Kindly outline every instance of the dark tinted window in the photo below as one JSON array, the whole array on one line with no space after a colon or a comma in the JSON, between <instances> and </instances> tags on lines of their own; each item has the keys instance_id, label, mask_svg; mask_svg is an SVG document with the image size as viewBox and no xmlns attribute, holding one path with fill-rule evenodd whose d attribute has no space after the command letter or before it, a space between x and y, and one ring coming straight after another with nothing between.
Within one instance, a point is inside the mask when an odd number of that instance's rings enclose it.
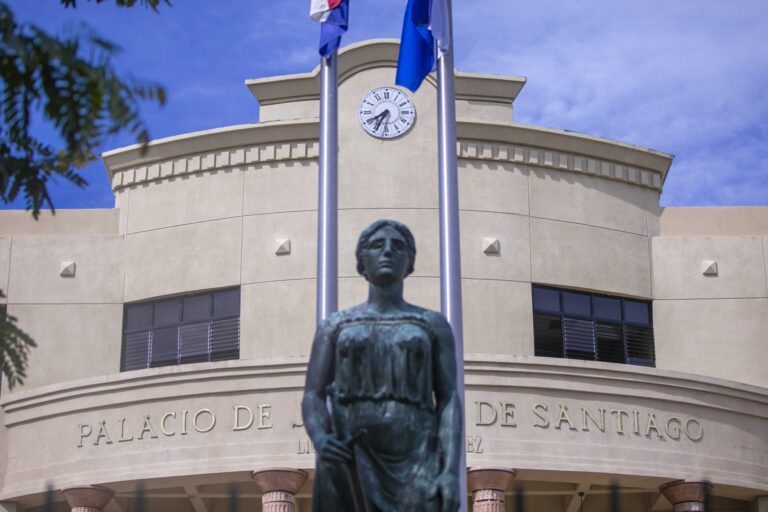
<instances>
[{"instance_id":1,"label":"dark tinted window","mask_svg":"<svg viewBox=\"0 0 768 512\"><path fill-rule=\"evenodd\" d=\"M627 362L623 330L621 324L614 324L596 323L594 327L597 347L597 360L607 362L623 363Z\"/></svg>"},{"instance_id":2,"label":"dark tinted window","mask_svg":"<svg viewBox=\"0 0 768 512\"><path fill-rule=\"evenodd\" d=\"M544 288L533 288L533 306L536 311L559 313L560 311L560 293L556 290Z\"/></svg>"},{"instance_id":3,"label":"dark tinted window","mask_svg":"<svg viewBox=\"0 0 768 512\"><path fill-rule=\"evenodd\" d=\"M207 321L211 315L211 295L203 295L184 299L183 304L183 319L184 323L189 323L203 321Z\"/></svg>"},{"instance_id":4,"label":"dark tinted window","mask_svg":"<svg viewBox=\"0 0 768 512\"><path fill-rule=\"evenodd\" d=\"M565 357L571 359L595 360L596 356L596 344L593 326L591 321L582 319L573 318L565 316L563 319L563 336Z\"/></svg>"},{"instance_id":5,"label":"dark tinted window","mask_svg":"<svg viewBox=\"0 0 768 512\"><path fill-rule=\"evenodd\" d=\"M590 295L586 294L569 292L563 292L563 309L565 314L570 315L591 316L591 306Z\"/></svg>"},{"instance_id":6,"label":"dark tinted window","mask_svg":"<svg viewBox=\"0 0 768 512\"><path fill-rule=\"evenodd\" d=\"M215 294L213 298L214 302L214 310L213 317L218 318L233 316L239 316L240 312L240 294L239 290L234 290Z\"/></svg>"},{"instance_id":7,"label":"dark tinted window","mask_svg":"<svg viewBox=\"0 0 768 512\"><path fill-rule=\"evenodd\" d=\"M642 327L626 325L624 328L626 347L627 363L648 366L654 366L655 362L653 329L648 327Z\"/></svg>"},{"instance_id":8,"label":"dark tinted window","mask_svg":"<svg viewBox=\"0 0 768 512\"><path fill-rule=\"evenodd\" d=\"M534 332L535 356L590 360L651 366L655 365L654 344L650 302L613 297L533 285Z\"/></svg>"},{"instance_id":9,"label":"dark tinted window","mask_svg":"<svg viewBox=\"0 0 768 512\"><path fill-rule=\"evenodd\" d=\"M177 299L172 301L157 302L154 306L154 326L158 327L174 325L178 324L180 320L181 304Z\"/></svg>"},{"instance_id":10,"label":"dark tinted window","mask_svg":"<svg viewBox=\"0 0 768 512\"><path fill-rule=\"evenodd\" d=\"M621 322L622 316L621 300L617 298L613 298L601 296L594 296L593 298L594 316L604 320L610 320L618 322Z\"/></svg>"},{"instance_id":11,"label":"dark tinted window","mask_svg":"<svg viewBox=\"0 0 768 512\"><path fill-rule=\"evenodd\" d=\"M178 298L125 306L125 322L121 367L122 371L187 363L214 361L239 358L239 320L240 289L233 289L219 292L199 294Z\"/></svg>"},{"instance_id":12,"label":"dark tinted window","mask_svg":"<svg viewBox=\"0 0 768 512\"><path fill-rule=\"evenodd\" d=\"M177 363L178 353L178 326L172 326L166 327L155 328L152 333L151 356L151 367L160 366L173 365Z\"/></svg>"},{"instance_id":13,"label":"dark tinted window","mask_svg":"<svg viewBox=\"0 0 768 512\"><path fill-rule=\"evenodd\" d=\"M563 358L562 325L562 321L560 316L536 314L534 318L535 356Z\"/></svg>"},{"instance_id":14,"label":"dark tinted window","mask_svg":"<svg viewBox=\"0 0 768 512\"><path fill-rule=\"evenodd\" d=\"M648 303L628 300L624 300L624 313L625 321L645 325L650 325L650 316Z\"/></svg>"},{"instance_id":15,"label":"dark tinted window","mask_svg":"<svg viewBox=\"0 0 768 512\"><path fill-rule=\"evenodd\" d=\"M153 307L150 305L140 305L136 306L126 306L125 313L126 311L126 330L131 331L141 329L146 329L151 328L153 320Z\"/></svg>"}]
</instances>

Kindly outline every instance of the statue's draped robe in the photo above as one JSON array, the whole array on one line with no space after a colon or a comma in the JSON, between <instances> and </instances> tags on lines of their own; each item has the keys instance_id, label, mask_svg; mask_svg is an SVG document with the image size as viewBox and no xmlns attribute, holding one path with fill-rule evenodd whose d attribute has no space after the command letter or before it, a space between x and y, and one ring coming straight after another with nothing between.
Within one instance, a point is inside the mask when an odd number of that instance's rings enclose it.
<instances>
[{"instance_id":1,"label":"statue's draped robe","mask_svg":"<svg viewBox=\"0 0 768 512\"><path fill-rule=\"evenodd\" d=\"M332 405L334 430L341 439L356 438L354 445L355 463L348 468L357 472L369 512L432 512L439 509L438 499L428 497L441 468L437 432L438 424L433 393L433 370L436 338L429 324L417 315L401 315L396 317L359 317L343 319L338 325L332 337L334 356L334 379L328 390ZM319 512L354 512L349 475L341 465L322 462L318 457L312 510Z\"/></svg>"}]
</instances>

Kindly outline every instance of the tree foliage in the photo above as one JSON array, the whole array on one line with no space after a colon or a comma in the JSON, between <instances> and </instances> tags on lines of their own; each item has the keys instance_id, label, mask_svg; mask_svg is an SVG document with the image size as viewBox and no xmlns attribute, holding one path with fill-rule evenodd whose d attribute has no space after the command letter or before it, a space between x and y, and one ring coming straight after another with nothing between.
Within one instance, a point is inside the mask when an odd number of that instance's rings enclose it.
<instances>
[{"instance_id":1,"label":"tree foliage","mask_svg":"<svg viewBox=\"0 0 768 512\"><path fill-rule=\"evenodd\" d=\"M160 4L165 4L169 6L171 5L170 0L139 0L138 4L157 10ZM132 7L137 3L137 0L115 0L116 5L120 7ZM61 3L66 7L77 7L77 0L61 0ZM110 0L95 0L96 3L100 4ZM88 0L89 1L94 1L94 0Z\"/></svg>"},{"instance_id":2,"label":"tree foliage","mask_svg":"<svg viewBox=\"0 0 768 512\"><path fill-rule=\"evenodd\" d=\"M11 202L22 193L27 207L36 219L42 208L55 208L47 188L48 180L55 175L82 187L87 181L76 171L96 159L96 151L108 135L127 130L146 146L149 139L147 127L138 113L141 101L151 101L162 105L165 101L165 90L159 85L122 76L114 69L111 59L119 49L112 42L100 37L85 24L73 35L58 38L31 24L18 24L8 6L0 1L0 143L0 201ZM60 140L56 146L35 136L31 127L41 119L52 125ZM168 0L138 0L142 5L155 9ZM137 0L115 0L118 6L131 7ZM65 6L76 7L76 0L61 0Z\"/></svg>"},{"instance_id":3,"label":"tree foliage","mask_svg":"<svg viewBox=\"0 0 768 512\"><path fill-rule=\"evenodd\" d=\"M26 370L29 350L37 345L32 338L18 327L16 318L7 314L6 306L0 307L0 366L2 373L6 378L11 389L18 384L22 384L26 375ZM0 291L0 298L4 297L3 291Z\"/></svg>"}]
</instances>

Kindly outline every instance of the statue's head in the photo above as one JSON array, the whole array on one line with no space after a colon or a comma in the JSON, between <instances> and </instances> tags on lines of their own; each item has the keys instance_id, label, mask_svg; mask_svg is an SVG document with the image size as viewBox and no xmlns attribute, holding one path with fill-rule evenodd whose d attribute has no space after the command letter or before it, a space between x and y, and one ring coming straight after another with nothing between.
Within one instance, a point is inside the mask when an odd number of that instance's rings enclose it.
<instances>
[{"instance_id":1,"label":"statue's head","mask_svg":"<svg viewBox=\"0 0 768 512\"><path fill-rule=\"evenodd\" d=\"M380 230L388 227L394 230L400 234L405 242L405 247L409 260L407 268L406 276L411 274L414 270L416 251L415 239L408 227L401 223L393 220L379 220L374 222L364 229L359 237L356 249L357 270L359 274L367 278L365 265L363 259L363 252L367 249L370 239Z\"/></svg>"}]
</instances>

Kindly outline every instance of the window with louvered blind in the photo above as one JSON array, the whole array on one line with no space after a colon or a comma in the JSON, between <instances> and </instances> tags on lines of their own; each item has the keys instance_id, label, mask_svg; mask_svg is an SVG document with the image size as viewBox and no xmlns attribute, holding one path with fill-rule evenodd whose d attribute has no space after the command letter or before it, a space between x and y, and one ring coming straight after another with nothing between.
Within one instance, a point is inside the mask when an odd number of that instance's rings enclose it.
<instances>
[{"instance_id":1,"label":"window with louvered blind","mask_svg":"<svg viewBox=\"0 0 768 512\"><path fill-rule=\"evenodd\" d=\"M534 340L536 356L589 360L649 366L655 366L655 358L651 303L646 301L533 285Z\"/></svg>"},{"instance_id":2,"label":"window with louvered blind","mask_svg":"<svg viewBox=\"0 0 768 512\"><path fill-rule=\"evenodd\" d=\"M155 301L130 304L125 304L121 371L190 363L239 359L240 311L240 290L238 288Z\"/></svg>"}]
</instances>

